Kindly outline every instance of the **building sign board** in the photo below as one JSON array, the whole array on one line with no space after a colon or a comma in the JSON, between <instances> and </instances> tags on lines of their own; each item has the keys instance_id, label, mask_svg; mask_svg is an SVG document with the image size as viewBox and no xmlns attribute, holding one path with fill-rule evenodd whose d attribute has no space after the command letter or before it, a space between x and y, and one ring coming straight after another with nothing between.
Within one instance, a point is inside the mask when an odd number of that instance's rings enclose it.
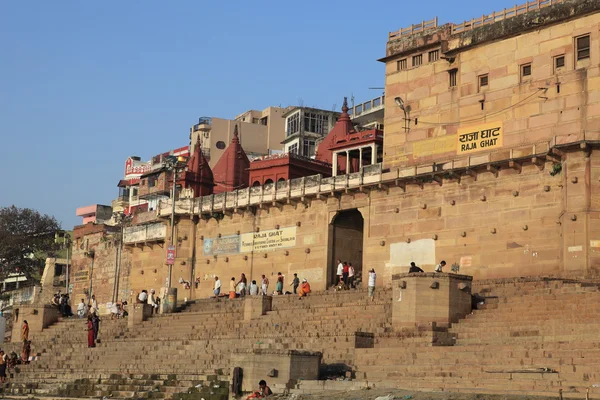
<instances>
[{"instance_id":1,"label":"building sign board","mask_svg":"<svg viewBox=\"0 0 600 400\"><path fill-rule=\"evenodd\" d=\"M169 245L167 249L167 255L166 264L169 265L174 265L175 261L176 253L175 255L176 249L176 247L172 245Z\"/></svg>"},{"instance_id":2,"label":"building sign board","mask_svg":"<svg viewBox=\"0 0 600 400\"><path fill-rule=\"evenodd\" d=\"M229 254L238 254L240 251L240 235L235 235L233 236L227 236L219 238L209 238L204 240L203 251L204 255L208 256L212 255Z\"/></svg>"},{"instance_id":3,"label":"building sign board","mask_svg":"<svg viewBox=\"0 0 600 400\"><path fill-rule=\"evenodd\" d=\"M258 252L269 251L282 248L294 247L296 243L296 227L289 227L280 229L264 231L255 233L247 233L241 235L241 241L240 252Z\"/></svg>"},{"instance_id":4,"label":"building sign board","mask_svg":"<svg viewBox=\"0 0 600 400\"><path fill-rule=\"evenodd\" d=\"M74 283L80 283L89 281L89 272L88 268L83 270L79 271L72 274L72 278L71 278Z\"/></svg>"},{"instance_id":5,"label":"building sign board","mask_svg":"<svg viewBox=\"0 0 600 400\"><path fill-rule=\"evenodd\" d=\"M457 154L466 154L500 148L503 146L503 123L499 121L472 126L459 128L457 136Z\"/></svg>"},{"instance_id":6,"label":"building sign board","mask_svg":"<svg viewBox=\"0 0 600 400\"><path fill-rule=\"evenodd\" d=\"M253 233L246 233L239 235L229 236L218 238L210 238L204 239L203 252L205 256L224 254L231 254L246 253L254 251L257 252L263 252L278 249L292 247L296 246L296 227L283 228Z\"/></svg>"}]
</instances>

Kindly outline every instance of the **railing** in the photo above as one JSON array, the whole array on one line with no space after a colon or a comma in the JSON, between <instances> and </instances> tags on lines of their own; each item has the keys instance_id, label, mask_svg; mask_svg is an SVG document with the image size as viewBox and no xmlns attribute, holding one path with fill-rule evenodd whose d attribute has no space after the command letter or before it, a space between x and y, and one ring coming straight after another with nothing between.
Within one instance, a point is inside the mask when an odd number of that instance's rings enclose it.
<instances>
[{"instance_id":1,"label":"railing","mask_svg":"<svg viewBox=\"0 0 600 400\"><path fill-rule=\"evenodd\" d=\"M494 23L506 19L544 8L555 4L564 2L564 0L533 0L520 5L516 5L512 8L504 9L503 11L497 12L464 22L460 24L452 24L452 33L458 33L474 29L480 26Z\"/></svg>"},{"instance_id":2,"label":"railing","mask_svg":"<svg viewBox=\"0 0 600 400\"><path fill-rule=\"evenodd\" d=\"M196 131L201 130L200 127L204 125L212 126L212 118L210 117L200 117L198 121L198 124L194 125L193 130Z\"/></svg>"},{"instance_id":3,"label":"railing","mask_svg":"<svg viewBox=\"0 0 600 400\"><path fill-rule=\"evenodd\" d=\"M389 32L389 39L397 38L402 36L411 35L416 33L420 33L428 29L435 28L438 26L438 19L436 16L434 19L427 21L423 21L420 23L411 25L410 27L401 29L395 32Z\"/></svg>"},{"instance_id":4,"label":"railing","mask_svg":"<svg viewBox=\"0 0 600 400\"><path fill-rule=\"evenodd\" d=\"M320 175L316 175L260 186L237 190L229 192L195 198L176 201L175 208L176 214L211 214L233 209L259 205L263 203L284 202L294 197L299 198L306 196L316 196L322 193L328 193L354 187L358 188L364 185L373 185L382 180L382 164L373 164L362 168L361 172L353 173L334 177L324 178ZM169 216L172 211L171 198L160 202L158 208L158 216Z\"/></svg>"},{"instance_id":5,"label":"railing","mask_svg":"<svg viewBox=\"0 0 600 400\"><path fill-rule=\"evenodd\" d=\"M155 224L144 225L140 225L129 227L124 228L124 234L123 243L128 244L138 243L142 242L163 241L166 237L167 229L166 225L159 223L153 223Z\"/></svg>"},{"instance_id":6,"label":"railing","mask_svg":"<svg viewBox=\"0 0 600 400\"><path fill-rule=\"evenodd\" d=\"M355 118L361 115L376 111L383 109L385 100L385 96L381 96L371 100L354 106L351 113L352 118Z\"/></svg>"}]
</instances>

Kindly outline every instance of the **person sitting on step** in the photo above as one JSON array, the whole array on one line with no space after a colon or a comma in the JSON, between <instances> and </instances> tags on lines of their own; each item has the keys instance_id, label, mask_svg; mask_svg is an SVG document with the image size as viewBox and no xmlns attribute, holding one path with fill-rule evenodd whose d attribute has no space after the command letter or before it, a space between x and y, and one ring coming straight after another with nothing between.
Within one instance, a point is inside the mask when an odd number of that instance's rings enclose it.
<instances>
[{"instance_id":1,"label":"person sitting on step","mask_svg":"<svg viewBox=\"0 0 600 400\"><path fill-rule=\"evenodd\" d=\"M310 284L307 281L307 279L303 279L298 291L299 299L301 299L306 296L311 292Z\"/></svg>"},{"instance_id":2,"label":"person sitting on step","mask_svg":"<svg viewBox=\"0 0 600 400\"><path fill-rule=\"evenodd\" d=\"M265 398L271 396L273 393L269 387L268 388L266 381L262 379L259 383L259 389L249 396L248 397L247 399L260 398Z\"/></svg>"}]
</instances>

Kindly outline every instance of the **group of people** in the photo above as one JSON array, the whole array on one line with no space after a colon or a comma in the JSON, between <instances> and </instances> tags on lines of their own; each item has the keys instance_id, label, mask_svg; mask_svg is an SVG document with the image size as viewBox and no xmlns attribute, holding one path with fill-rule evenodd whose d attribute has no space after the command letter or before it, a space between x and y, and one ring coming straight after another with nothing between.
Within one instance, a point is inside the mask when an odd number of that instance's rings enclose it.
<instances>
[{"instance_id":1,"label":"group of people","mask_svg":"<svg viewBox=\"0 0 600 400\"><path fill-rule=\"evenodd\" d=\"M70 298L68 294L64 294L59 291L54 294L51 300L51 304L59 309L60 312L63 317L69 317L73 316L73 315L70 303Z\"/></svg>"},{"instance_id":2,"label":"group of people","mask_svg":"<svg viewBox=\"0 0 600 400\"><path fill-rule=\"evenodd\" d=\"M420 273L424 272L424 270L417 266L415 262L411 262L408 273ZM439 273L443 273L443 269L446 265L446 263L443 259L434 269L434 272Z\"/></svg>"},{"instance_id":3,"label":"group of people","mask_svg":"<svg viewBox=\"0 0 600 400\"><path fill-rule=\"evenodd\" d=\"M269 295L269 279L263 274L261 278L261 286L259 287L256 280L252 280L248 286L248 280L244 272L238 281L234 276L230 279L228 297L232 299L239 297L264 295ZM311 290L307 279L303 279L301 284L296 272L289 286L291 286L294 294L298 295L301 298L307 296ZM285 276L278 271L275 290L273 295L293 294L288 291L284 292L284 286ZM222 297L222 283L218 276L215 275L213 293L217 299Z\"/></svg>"},{"instance_id":4,"label":"group of people","mask_svg":"<svg viewBox=\"0 0 600 400\"><path fill-rule=\"evenodd\" d=\"M337 279L336 286L346 289L355 288L356 271L351 262L343 261L340 259L338 259L336 274Z\"/></svg>"},{"instance_id":5,"label":"group of people","mask_svg":"<svg viewBox=\"0 0 600 400\"><path fill-rule=\"evenodd\" d=\"M149 294L147 290L142 290L138 296L137 301L138 303L142 303L152 305L152 314L158 314L160 308L161 300L159 296L157 296L154 289L151 289Z\"/></svg>"},{"instance_id":6,"label":"group of people","mask_svg":"<svg viewBox=\"0 0 600 400\"><path fill-rule=\"evenodd\" d=\"M31 352L31 342L29 339L29 326L27 320L24 320L21 329L21 334L22 348L20 358L13 350L11 353L7 354L4 350L0 349L0 383L6 382L7 376L7 371L9 368L13 368L18 364L28 364Z\"/></svg>"}]
</instances>

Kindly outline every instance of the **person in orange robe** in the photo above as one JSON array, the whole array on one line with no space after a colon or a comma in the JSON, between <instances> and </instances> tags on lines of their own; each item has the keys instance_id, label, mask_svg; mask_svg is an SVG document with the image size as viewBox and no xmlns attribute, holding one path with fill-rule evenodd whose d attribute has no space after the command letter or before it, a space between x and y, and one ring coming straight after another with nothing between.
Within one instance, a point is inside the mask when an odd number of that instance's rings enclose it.
<instances>
[{"instance_id":1,"label":"person in orange robe","mask_svg":"<svg viewBox=\"0 0 600 400\"><path fill-rule=\"evenodd\" d=\"M310 285L307 281L307 279L303 279L299 289L298 291L299 297L300 298L307 296L311 291Z\"/></svg>"}]
</instances>

